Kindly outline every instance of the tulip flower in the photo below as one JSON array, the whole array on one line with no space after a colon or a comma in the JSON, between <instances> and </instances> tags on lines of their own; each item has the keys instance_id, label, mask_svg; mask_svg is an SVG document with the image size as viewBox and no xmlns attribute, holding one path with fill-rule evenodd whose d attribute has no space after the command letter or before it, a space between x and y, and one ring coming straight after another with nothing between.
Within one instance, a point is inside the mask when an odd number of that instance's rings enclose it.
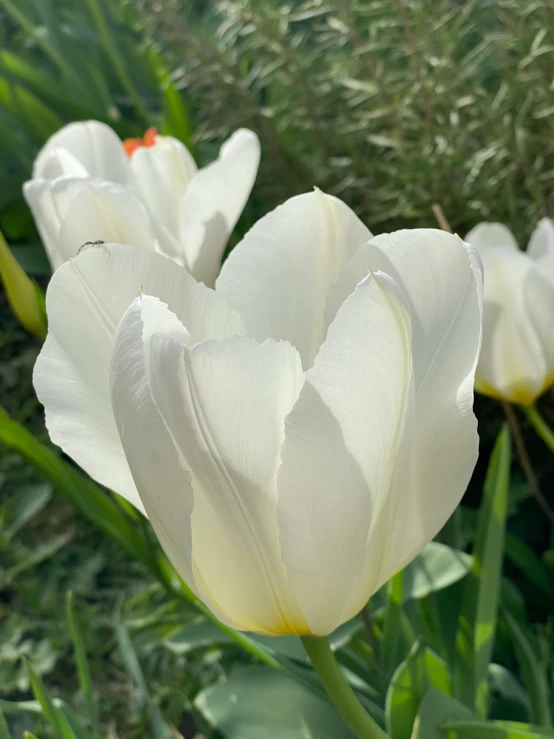
<instances>
[{"instance_id":1,"label":"tulip flower","mask_svg":"<svg viewBox=\"0 0 554 739\"><path fill-rule=\"evenodd\" d=\"M238 130L223 145L217 160L199 171L188 149L175 138L157 135L155 129L149 129L143 139L121 141L110 127L96 120L67 125L51 137L38 155L33 167L33 179L24 185L24 194L31 209L53 269L75 256L85 243L99 241L134 244L138 247L165 255L185 267L199 280L212 285L218 273L225 245L244 207L256 177L260 155L259 141L254 133L245 129Z\"/></svg>"},{"instance_id":2,"label":"tulip flower","mask_svg":"<svg viewBox=\"0 0 554 739\"><path fill-rule=\"evenodd\" d=\"M525 406L530 405L554 383L554 223L545 217L539 223L531 238L526 253L520 250L512 233L501 223L481 223L467 234L466 240L479 250L483 263L485 279L484 303L483 344L476 376L476 389L481 393L509 402Z\"/></svg>"},{"instance_id":3,"label":"tulip flower","mask_svg":"<svg viewBox=\"0 0 554 739\"><path fill-rule=\"evenodd\" d=\"M265 634L326 635L360 611L372 594L415 557L439 531L463 496L477 458L478 438L472 406L474 377L481 337L481 264L476 251L457 237L431 228L373 236L343 202L318 191L293 198L259 221L229 256L213 289L196 281L188 272L156 252L127 245L101 245L84 251L55 271L47 292L49 332L33 375L52 440L100 483L119 492L147 514L163 547L186 584L226 625Z\"/></svg>"}]
</instances>

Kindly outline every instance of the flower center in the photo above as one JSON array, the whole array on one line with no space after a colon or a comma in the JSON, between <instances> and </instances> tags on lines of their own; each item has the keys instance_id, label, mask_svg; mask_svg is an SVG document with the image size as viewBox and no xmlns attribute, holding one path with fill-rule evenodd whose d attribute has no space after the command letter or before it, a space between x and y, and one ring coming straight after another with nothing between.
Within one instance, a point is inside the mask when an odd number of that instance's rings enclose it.
<instances>
[{"instance_id":1,"label":"flower center","mask_svg":"<svg viewBox=\"0 0 554 739\"><path fill-rule=\"evenodd\" d=\"M128 138L123 141L123 146L129 158L131 157L136 150L142 147L151 147L155 144L158 133L156 127L149 127L142 138Z\"/></svg>"}]
</instances>

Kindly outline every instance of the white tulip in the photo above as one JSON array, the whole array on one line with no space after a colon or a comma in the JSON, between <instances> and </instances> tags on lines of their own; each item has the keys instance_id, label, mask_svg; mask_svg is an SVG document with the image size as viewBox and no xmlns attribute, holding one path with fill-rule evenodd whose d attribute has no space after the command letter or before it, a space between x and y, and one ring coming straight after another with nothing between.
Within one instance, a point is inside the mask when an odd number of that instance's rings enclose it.
<instances>
[{"instance_id":1,"label":"white tulip","mask_svg":"<svg viewBox=\"0 0 554 739\"><path fill-rule=\"evenodd\" d=\"M35 368L34 381L53 441L102 484L116 490L147 513L165 551L188 585L226 625L267 634L327 634L359 611L375 591L416 556L446 522L466 488L479 452L476 422L472 409L474 376L481 335L481 264L476 252L457 237L437 230L400 231L374 238L344 202L319 192L296 196L261 220L230 254L213 291L159 254L129 246L94 246L58 269L46 293L50 331Z\"/></svg>"},{"instance_id":2,"label":"white tulip","mask_svg":"<svg viewBox=\"0 0 554 739\"><path fill-rule=\"evenodd\" d=\"M482 259L485 277L484 302L483 344L476 376L476 389L483 394L521 405L529 405L554 383L554 223L549 218L543 218L533 233L526 252L520 251L513 234L501 223L481 223L467 234L466 240L478 249Z\"/></svg>"},{"instance_id":3,"label":"white tulip","mask_svg":"<svg viewBox=\"0 0 554 739\"><path fill-rule=\"evenodd\" d=\"M24 185L24 194L31 209L53 269L76 255L83 244L100 240L108 242L131 244L166 255L188 269L197 279L212 285L218 273L225 245L244 207L255 180L260 157L259 141L254 133L245 129L237 130L222 147L218 159L199 171L187 148L175 138L156 135L154 128L148 131L143 143L137 140L122 142L110 127L100 122L90 121L69 124L52 136L38 155L33 167L33 179Z\"/></svg>"}]
</instances>

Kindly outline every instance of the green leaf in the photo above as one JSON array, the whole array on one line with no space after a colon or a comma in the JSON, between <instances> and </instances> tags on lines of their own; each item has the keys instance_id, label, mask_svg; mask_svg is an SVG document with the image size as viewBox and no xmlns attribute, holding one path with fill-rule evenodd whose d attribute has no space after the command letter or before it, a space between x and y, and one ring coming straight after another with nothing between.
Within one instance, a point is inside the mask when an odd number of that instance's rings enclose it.
<instances>
[{"instance_id":1,"label":"green leaf","mask_svg":"<svg viewBox=\"0 0 554 739\"><path fill-rule=\"evenodd\" d=\"M435 687L447 694L451 694L451 685L447 667L444 661L431 650L422 646L420 642L416 642L412 648L407 658L397 669L393 676L387 692L385 711L387 731L392 739L410 739L414 722L422 697L431 687Z\"/></svg>"},{"instance_id":2,"label":"green leaf","mask_svg":"<svg viewBox=\"0 0 554 739\"><path fill-rule=\"evenodd\" d=\"M157 573L154 555L148 544L137 532L136 527L122 512L113 499L106 493L64 461L52 450L42 444L22 426L9 418L4 410L0 408L0 441L23 456L31 465L42 472L53 483L55 490L67 497L77 509L95 523L98 527L120 543L130 553L152 571Z\"/></svg>"},{"instance_id":3,"label":"green leaf","mask_svg":"<svg viewBox=\"0 0 554 739\"><path fill-rule=\"evenodd\" d=\"M15 85L5 79L0 78L0 104L8 111L15 116L34 142L40 146L46 139L63 126L63 120L50 108L46 105L35 95L19 85Z\"/></svg>"},{"instance_id":4,"label":"green leaf","mask_svg":"<svg viewBox=\"0 0 554 739\"><path fill-rule=\"evenodd\" d=\"M195 697L194 705L212 727L229 739L296 739L304 737L311 739L354 739L354 735L331 705L320 697L281 674L264 667L251 666L234 671L226 681L203 690Z\"/></svg>"},{"instance_id":5,"label":"green leaf","mask_svg":"<svg viewBox=\"0 0 554 739\"><path fill-rule=\"evenodd\" d=\"M505 426L499 435L492 454L485 483L483 501L481 506L471 568L465 585L456 638L456 658L454 664L454 683L455 695L467 705L475 708L479 715L486 716L488 696L488 669L493 649L502 574L503 549L508 500L511 458L511 444L508 430Z\"/></svg>"},{"instance_id":6,"label":"green leaf","mask_svg":"<svg viewBox=\"0 0 554 739\"><path fill-rule=\"evenodd\" d=\"M65 532L54 537L42 543L35 548L29 551L25 556L18 559L15 565L8 569L0 570L0 589L12 583L14 579L26 570L34 568L44 561L55 555L60 549L64 548L73 537L73 532Z\"/></svg>"},{"instance_id":7,"label":"green leaf","mask_svg":"<svg viewBox=\"0 0 554 739\"><path fill-rule=\"evenodd\" d=\"M510 534L506 534L505 549L506 557L512 561L524 574L527 579L534 584L550 597L554 597L554 584L551 576L544 565L531 548L521 539Z\"/></svg>"},{"instance_id":8,"label":"green leaf","mask_svg":"<svg viewBox=\"0 0 554 739\"><path fill-rule=\"evenodd\" d=\"M404 603L410 600L422 598L433 592L446 588L457 582L467 575L472 561L472 557L463 552L452 548L438 542L431 542L423 550L404 570L402 599Z\"/></svg>"},{"instance_id":9,"label":"green leaf","mask_svg":"<svg viewBox=\"0 0 554 739\"><path fill-rule=\"evenodd\" d=\"M10 511L6 535L10 538L22 528L35 516L43 510L50 500L52 495L52 486L47 483L44 483L35 485L22 487L17 492L13 506Z\"/></svg>"},{"instance_id":10,"label":"green leaf","mask_svg":"<svg viewBox=\"0 0 554 739\"><path fill-rule=\"evenodd\" d=\"M95 739L101 739L98 710L95 698L90 671L88 663L84 641L80 627L74 613L72 592L68 592L66 598L66 616L71 637L74 649L74 655L78 673L80 686L85 698L87 705L89 718L93 733Z\"/></svg>"},{"instance_id":11,"label":"green leaf","mask_svg":"<svg viewBox=\"0 0 554 739\"><path fill-rule=\"evenodd\" d=\"M180 93L172 82L169 70L158 52L151 47L148 54L149 59L158 79L164 99L164 110L160 130L161 134L176 137L191 150L191 126L188 113Z\"/></svg>"},{"instance_id":12,"label":"green leaf","mask_svg":"<svg viewBox=\"0 0 554 739\"><path fill-rule=\"evenodd\" d=\"M10 731L1 708L0 709L0 739L12 739Z\"/></svg>"},{"instance_id":13,"label":"green leaf","mask_svg":"<svg viewBox=\"0 0 554 739\"><path fill-rule=\"evenodd\" d=\"M549 739L554 737L554 731L525 723L494 721L496 722L474 721L445 721L443 727L453 739Z\"/></svg>"},{"instance_id":14,"label":"green leaf","mask_svg":"<svg viewBox=\"0 0 554 739\"><path fill-rule=\"evenodd\" d=\"M78 739L64 713L55 705L49 693L39 677L34 671L30 663L25 659L25 663L29 674L32 690L41 707L44 716L56 733L59 739Z\"/></svg>"},{"instance_id":15,"label":"green leaf","mask_svg":"<svg viewBox=\"0 0 554 739\"><path fill-rule=\"evenodd\" d=\"M103 9L100 4L99 0L85 0L99 36L102 42L104 50L108 57L123 86L133 103L137 113L142 119L147 126L151 124L151 117L143 102L142 98L133 81L119 47L113 37L109 21L105 14Z\"/></svg>"},{"instance_id":16,"label":"green leaf","mask_svg":"<svg viewBox=\"0 0 554 739\"><path fill-rule=\"evenodd\" d=\"M12 251L18 262L27 274L34 276L47 276L51 274L51 268L43 246L39 241L34 243L24 244L19 244L13 247Z\"/></svg>"},{"instance_id":17,"label":"green leaf","mask_svg":"<svg viewBox=\"0 0 554 739\"><path fill-rule=\"evenodd\" d=\"M36 66L22 57L7 50L1 50L0 55L0 71L5 77L21 84L41 98L57 111L65 119L85 119L96 116L103 119L103 111L92 107L86 107L81 99L76 99L64 92L63 87L60 83L58 78L53 75L37 70Z\"/></svg>"},{"instance_id":18,"label":"green leaf","mask_svg":"<svg viewBox=\"0 0 554 739\"><path fill-rule=\"evenodd\" d=\"M118 612L116 616L115 631L118 645L126 670L135 685L141 702L145 707L149 717L150 723L156 739L172 739L172 734L169 728L165 723L157 707L151 697L142 670L126 625Z\"/></svg>"},{"instance_id":19,"label":"green leaf","mask_svg":"<svg viewBox=\"0 0 554 739\"><path fill-rule=\"evenodd\" d=\"M521 684L513 674L502 665L491 663L489 667L489 683L491 699L488 716L489 719L499 719L515 721L529 721L531 716L530 711L530 702L529 697Z\"/></svg>"},{"instance_id":20,"label":"green leaf","mask_svg":"<svg viewBox=\"0 0 554 739\"><path fill-rule=\"evenodd\" d=\"M425 694L420 704L414 723L410 739L446 739L442 726L447 720L464 719L469 720L475 717L473 712L468 708L455 699L445 694L436 688L431 688Z\"/></svg>"},{"instance_id":21,"label":"green leaf","mask_svg":"<svg viewBox=\"0 0 554 739\"><path fill-rule=\"evenodd\" d=\"M400 571L390 580L387 587L387 602L384 623L384 631L382 645L383 665L383 671L387 679L391 676L401 662L405 653L405 643L402 637L402 615L404 571Z\"/></svg>"},{"instance_id":22,"label":"green leaf","mask_svg":"<svg viewBox=\"0 0 554 739\"><path fill-rule=\"evenodd\" d=\"M229 635L222 631L214 623L204 620L195 620L167 638L164 643L167 648L178 654L186 654L196 649L212 645L233 644L234 642ZM265 637L250 633L250 637L272 653L280 654L292 659L307 661L306 653L299 638L294 636L274 637Z\"/></svg>"},{"instance_id":23,"label":"green leaf","mask_svg":"<svg viewBox=\"0 0 554 739\"><path fill-rule=\"evenodd\" d=\"M511 614L504 612L504 619L508 627L520 668L522 681L529 695L531 703L531 720L548 727L552 727L552 719L548 681L545 671L522 627Z\"/></svg>"}]
</instances>

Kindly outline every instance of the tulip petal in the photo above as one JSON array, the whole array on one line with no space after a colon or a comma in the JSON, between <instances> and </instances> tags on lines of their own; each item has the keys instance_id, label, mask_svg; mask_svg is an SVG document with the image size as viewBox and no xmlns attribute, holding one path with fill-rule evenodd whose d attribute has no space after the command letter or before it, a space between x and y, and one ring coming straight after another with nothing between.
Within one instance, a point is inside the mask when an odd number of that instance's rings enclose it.
<instances>
[{"instance_id":1,"label":"tulip petal","mask_svg":"<svg viewBox=\"0 0 554 739\"><path fill-rule=\"evenodd\" d=\"M543 270L539 271L541 265L536 262L537 269L532 269L527 272L523 285L523 296L530 322L544 358L544 372L541 385L538 392L537 397L554 384L554 330L553 326L554 312L554 280L547 274L545 275Z\"/></svg>"},{"instance_id":2,"label":"tulip petal","mask_svg":"<svg viewBox=\"0 0 554 739\"><path fill-rule=\"evenodd\" d=\"M314 635L325 635L356 613L370 596L369 584L355 591L366 556L367 542L373 517L378 516L388 495L398 451L401 444L409 399L411 370L410 321L394 283L384 275L378 273L365 278L340 308L316 359L294 408L286 419L285 440L281 449L282 464L278 474L280 539L283 559L293 588Z\"/></svg>"},{"instance_id":3,"label":"tulip petal","mask_svg":"<svg viewBox=\"0 0 554 739\"><path fill-rule=\"evenodd\" d=\"M483 329L483 346L479 362L477 388L481 391L514 403L529 404L542 392L548 373L546 346L552 343L552 314L548 315L546 306L540 306L540 295L533 295L533 287L539 289L544 279L536 263L523 252L498 247L483 254L483 264L486 278L485 287L485 309ZM531 305L535 318L545 309L545 315L542 324L546 321L548 344L544 344L544 336L538 335L530 311Z\"/></svg>"},{"instance_id":4,"label":"tulip petal","mask_svg":"<svg viewBox=\"0 0 554 739\"><path fill-rule=\"evenodd\" d=\"M49 284L46 301L49 324L48 336L35 366L34 383L38 398L45 408L47 426L52 440L100 483L115 490L139 507L140 503L120 442L111 407L109 384L109 365L115 331L124 313L141 288L163 300L187 328L193 344L210 337L218 339L246 332L242 321L215 292L197 283L186 271L161 255L124 245L101 245L88 248L56 271Z\"/></svg>"},{"instance_id":5,"label":"tulip petal","mask_svg":"<svg viewBox=\"0 0 554 739\"><path fill-rule=\"evenodd\" d=\"M157 251L177 260L180 247L171 234L154 221L136 194L130 189L120 185L89 178L63 178L53 183L42 180L34 180L26 183L24 190L26 199L30 206L54 270L76 254L84 243L101 240L110 243L134 244L140 248Z\"/></svg>"},{"instance_id":6,"label":"tulip petal","mask_svg":"<svg viewBox=\"0 0 554 739\"><path fill-rule=\"evenodd\" d=\"M144 296L135 299L122 318L115 336L111 361L111 394L113 410L122 445L144 508L165 551L185 583L198 595L192 569L192 545L191 518L194 502L190 474L182 464L172 438L151 396L147 373L148 335L180 336L180 341L187 341L187 335L177 318L155 298Z\"/></svg>"},{"instance_id":7,"label":"tulip petal","mask_svg":"<svg viewBox=\"0 0 554 739\"><path fill-rule=\"evenodd\" d=\"M93 120L72 123L59 130L47 141L35 160L33 171L33 178L51 179L52 174L57 177L62 174L76 176L74 161L62 153L59 154L59 160L56 166L51 156L60 150L65 151L80 163L88 175L109 181L125 184L129 183L130 173L129 164L122 143L115 132L106 124Z\"/></svg>"},{"instance_id":8,"label":"tulip petal","mask_svg":"<svg viewBox=\"0 0 554 739\"><path fill-rule=\"evenodd\" d=\"M346 264L340 277L330 294L327 311L330 318L369 266L389 274L402 291L410 313L412 329L412 346L415 392L416 450L414 456L417 466L413 485L424 524L425 540L419 548L437 533L460 500L466 488L477 457L478 437L476 431L476 420L472 410L474 377L481 339L483 273L481 263L476 251L456 236L434 229L415 229L376 236ZM401 525L394 528L401 532L401 540L409 540ZM403 566L389 568L388 578ZM408 561L416 554L407 552ZM509 253L520 254L508 246ZM396 549L402 556L407 550Z\"/></svg>"},{"instance_id":9,"label":"tulip petal","mask_svg":"<svg viewBox=\"0 0 554 739\"><path fill-rule=\"evenodd\" d=\"M81 162L75 156L65 149L56 148L51 151L46 153L41 160L40 167L35 167L35 171L40 172L38 179L49 181L62 177L89 177L89 173Z\"/></svg>"},{"instance_id":10,"label":"tulip petal","mask_svg":"<svg viewBox=\"0 0 554 739\"><path fill-rule=\"evenodd\" d=\"M133 154L130 161L134 176L135 186L149 210L178 240L179 237L179 208L182 196L197 170L194 159L186 147L174 137L156 136L154 145L147 147L139 147Z\"/></svg>"},{"instance_id":11,"label":"tulip petal","mask_svg":"<svg viewBox=\"0 0 554 739\"><path fill-rule=\"evenodd\" d=\"M59 232L61 228L61 221L53 200L51 183L46 180L39 179L25 182L23 191L26 202L31 210L46 253L53 271L66 261L64 253L59 244Z\"/></svg>"},{"instance_id":12,"label":"tulip petal","mask_svg":"<svg viewBox=\"0 0 554 739\"><path fill-rule=\"evenodd\" d=\"M222 146L218 159L199 171L190 182L181 203L180 224L181 240L184 246L189 271L200 281L213 285L220 268L222 256L228 239L247 201L255 181L260 158L260 144L257 136L249 130L239 129Z\"/></svg>"},{"instance_id":13,"label":"tulip petal","mask_svg":"<svg viewBox=\"0 0 554 739\"><path fill-rule=\"evenodd\" d=\"M483 222L474 227L464 238L465 242L469 243L478 250L481 254L488 248L507 247L514 249L518 249L518 245L516 240L512 233L504 224L493 222Z\"/></svg>"},{"instance_id":14,"label":"tulip petal","mask_svg":"<svg viewBox=\"0 0 554 739\"><path fill-rule=\"evenodd\" d=\"M287 583L285 570L281 561L278 539L276 473L284 430L284 419L296 400L304 378L298 353L290 344L268 341L261 345L251 338L234 338L219 342L209 341L187 350L178 342L154 336L151 346L149 374L152 395L192 475L194 494L194 510L192 519L194 572L196 580L225 616L224 621L239 624L240 628L269 634L306 633L308 628Z\"/></svg>"},{"instance_id":15,"label":"tulip petal","mask_svg":"<svg viewBox=\"0 0 554 739\"><path fill-rule=\"evenodd\" d=\"M310 367L325 336L324 308L329 287L337 278L344 262L372 235L351 210L340 200L317 191L292 198L259 221L232 252L224 264L217 282L217 290L226 296L231 304L242 315L250 334L261 341L268 337L290 341L300 352L305 370Z\"/></svg>"},{"instance_id":16,"label":"tulip petal","mask_svg":"<svg viewBox=\"0 0 554 739\"><path fill-rule=\"evenodd\" d=\"M531 237L527 251L528 256L535 261L538 266L550 280L554 280L554 222L549 218L543 218L539 222Z\"/></svg>"}]
</instances>

